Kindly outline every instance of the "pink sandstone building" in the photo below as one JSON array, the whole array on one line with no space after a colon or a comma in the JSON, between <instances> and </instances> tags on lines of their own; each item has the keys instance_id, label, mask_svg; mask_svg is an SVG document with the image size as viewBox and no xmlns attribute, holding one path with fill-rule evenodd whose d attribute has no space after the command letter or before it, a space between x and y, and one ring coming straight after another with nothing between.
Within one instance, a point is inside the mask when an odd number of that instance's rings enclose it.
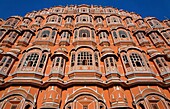
<instances>
[{"instance_id":1,"label":"pink sandstone building","mask_svg":"<svg viewBox=\"0 0 170 109\"><path fill-rule=\"evenodd\" d=\"M104 7L92 5L77 5L79 6L72 5L68 6L57 6L37 11L29 12L24 17L16 16L12 16L5 20L0 19L0 109L170 109L170 20L159 21L156 17L150 17L142 18L140 15L133 12L129 12L111 7Z\"/></svg>"}]
</instances>

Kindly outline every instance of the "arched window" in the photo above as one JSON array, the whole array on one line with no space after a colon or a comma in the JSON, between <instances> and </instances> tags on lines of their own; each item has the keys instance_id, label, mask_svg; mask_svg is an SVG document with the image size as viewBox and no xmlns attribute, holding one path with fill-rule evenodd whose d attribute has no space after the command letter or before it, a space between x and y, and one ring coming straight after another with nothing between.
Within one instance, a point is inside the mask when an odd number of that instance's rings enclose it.
<instances>
[{"instance_id":1,"label":"arched window","mask_svg":"<svg viewBox=\"0 0 170 109\"><path fill-rule=\"evenodd\" d=\"M81 29L79 32L79 37L90 37L90 31L86 29Z\"/></svg>"},{"instance_id":2,"label":"arched window","mask_svg":"<svg viewBox=\"0 0 170 109\"><path fill-rule=\"evenodd\" d=\"M44 28L41 30L39 30L37 36L36 34L36 38L33 42L34 45L45 45L45 44L53 46L55 43L57 35L57 33L56 29L52 29L47 27L48 28Z\"/></svg>"},{"instance_id":3,"label":"arched window","mask_svg":"<svg viewBox=\"0 0 170 109\"><path fill-rule=\"evenodd\" d=\"M132 62L133 67L143 67L144 65L142 58L136 53L132 53L130 56L130 58Z\"/></svg>"},{"instance_id":4,"label":"arched window","mask_svg":"<svg viewBox=\"0 0 170 109\"><path fill-rule=\"evenodd\" d=\"M38 61L39 55L37 53L33 53L29 55L28 55L24 63L24 66L31 67L36 67Z\"/></svg>"},{"instance_id":5,"label":"arched window","mask_svg":"<svg viewBox=\"0 0 170 109\"><path fill-rule=\"evenodd\" d=\"M41 35L41 37L45 37L43 38L48 37L49 37L50 31L48 30L44 30Z\"/></svg>"},{"instance_id":6,"label":"arched window","mask_svg":"<svg viewBox=\"0 0 170 109\"><path fill-rule=\"evenodd\" d=\"M121 30L120 29L119 34L120 38L127 38L128 37L126 32Z\"/></svg>"},{"instance_id":7,"label":"arched window","mask_svg":"<svg viewBox=\"0 0 170 109\"><path fill-rule=\"evenodd\" d=\"M92 65L92 54L88 52L81 52L78 54L78 58L77 61L78 61L77 65Z\"/></svg>"}]
</instances>

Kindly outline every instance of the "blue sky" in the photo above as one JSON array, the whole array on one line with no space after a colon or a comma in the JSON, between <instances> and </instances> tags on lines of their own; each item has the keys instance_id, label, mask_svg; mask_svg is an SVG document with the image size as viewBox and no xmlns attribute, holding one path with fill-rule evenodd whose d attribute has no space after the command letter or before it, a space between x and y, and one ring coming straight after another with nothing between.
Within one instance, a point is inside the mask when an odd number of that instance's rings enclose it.
<instances>
[{"instance_id":1,"label":"blue sky","mask_svg":"<svg viewBox=\"0 0 170 109\"><path fill-rule=\"evenodd\" d=\"M14 15L18 15L23 16L28 12L30 12L34 10L40 10L44 8L49 8L53 6L56 6L60 5L64 6L72 4L78 4L76 5L82 4L95 5L108 6L112 6L117 8L120 9L126 10L130 12L135 12L139 14L143 17L150 16L157 17L159 20L163 20L169 18L170 20L170 0L0 0L0 18L6 19L7 18Z\"/></svg>"}]
</instances>

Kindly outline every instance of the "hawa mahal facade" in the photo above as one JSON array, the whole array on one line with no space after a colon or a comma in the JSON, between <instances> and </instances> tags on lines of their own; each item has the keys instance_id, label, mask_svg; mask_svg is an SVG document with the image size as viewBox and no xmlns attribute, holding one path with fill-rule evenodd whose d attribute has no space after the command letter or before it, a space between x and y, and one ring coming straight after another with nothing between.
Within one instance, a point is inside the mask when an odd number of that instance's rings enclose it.
<instances>
[{"instance_id":1,"label":"hawa mahal facade","mask_svg":"<svg viewBox=\"0 0 170 109\"><path fill-rule=\"evenodd\" d=\"M41 10L28 13L23 17L17 16L12 16L5 20L0 19L0 109L170 109L170 20L160 21L154 17L149 17L143 18L138 14L117 9L118 8L84 5L72 5L68 6L57 6Z\"/></svg>"}]
</instances>

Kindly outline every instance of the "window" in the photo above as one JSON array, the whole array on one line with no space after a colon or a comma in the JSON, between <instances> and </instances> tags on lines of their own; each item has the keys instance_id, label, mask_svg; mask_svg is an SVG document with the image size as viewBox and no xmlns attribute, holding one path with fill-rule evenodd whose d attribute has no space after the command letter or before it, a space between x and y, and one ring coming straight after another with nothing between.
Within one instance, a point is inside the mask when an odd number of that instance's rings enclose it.
<instances>
[{"instance_id":1,"label":"window","mask_svg":"<svg viewBox=\"0 0 170 109\"><path fill-rule=\"evenodd\" d=\"M71 109L71 106L68 106L67 109Z\"/></svg>"},{"instance_id":2,"label":"window","mask_svg":"<svg viewBox=\"0 0 170 109\"><path fill-rule=\"evenodd\" d=\"M37 17L35 20L36 23L40 24L43 19L41 17Z\"/></svg>"},{"instance_id":3,"label":"window","mask_svg":"<svg viewBox=\"0 0 170 109\"><path fill-rule=\"evenodd\" d=\"M138 20L137 23L140 27L142 26L146 26L143 20Z\"/></svg>"},{"instance_id":4,"label":"window","mask_svg":"<svg viewBox=\"0 0 170 109\"><path fill-rule=\"evenodd\" d=\"M100 105L100 109L104 109L104 106L102 105Z\"/></svg>"},{"instance_id":5,"label":"window","mask_svg":"<svg viewBox=\"0 0 170 109\"><path fill-rule=\"evenodd\" d=\"M17 35L17 33L15 32L11 32L9 35L9 39L11 36L11 38L15 38Z\"/></svg>"},{"instance_id":6,"label":"window","mask_svg":"<svg viewBox=\"0 0 170 109\"><path fill-rule=\"evenodd\" d=\"M145 109L144 105L140 103L139 105L140 109Z\"/></svg>"},{"instance_id":7,"label":"window","mask_svg":"<svg viewBox=\"0 0 170 109\"><path fill-rule=\"evenodd\" d=\"M121 56L123 57L124 65L125 63L126 68L130 67L128 60L126 55Z\"/></svg>"},{"instance_id":8,"label":"window","mask_svg":"<svg viewBox=\"0 0 170 109\"><path fill-rule=\"evenodd\" d=\"M66 19L66 23L71 23L72 22L72 18L71 17L67 17Z\"/></svg>"},{"instance_id":9,"label":"window","mask_svg":"<svg viewBox=\"0 0 170 109\"><path fill-rule=\"evenodd\" d=\"M157 26L161 26L159 22L156 20L154 20L153 23Z\"/></svg>"},{"instance_id":10,"label":"window","mask_svg":"<svg viewBox=\"0 0 170 109\"><path fill-rule=\"evenodd\" d=\"M120 30L119 33L120 38L127 38L128 37L125 31Z\"/></svg>"},{"instance_id":11,"label":"window","mask_svg":"<svg viewBox=\"0 0 170 109\"><path fill-rule=\"evenodd\" d=\"M29 39L31 37L31 33L29 32L25 32L25 35L24 33L23 38L25 38Z\"/></svg>"},{"instance_id":12,"label":"window","mask_svg":"<svg viewBox=\"0 0 170 109\"><path fill-rule=\"evenodd\" d=\"M110 62L111 66L114 66L113 58L111 56L110 58Z\"/></svg>"},{"instance_id":13,"label":"window","mask_svg":"<svg viewBox=\"0 0 170 109\"><path fill-rule=\"evenodd\" d=\"M132 23L132 19L131 18L127 18L126 21L127 24L131 24Z\"/></svg>"},{"instance_id":14,"label":"window","mask_svg":"<svg viewBox=\"0 0 170 109\"><path fill-rule=\"evenodd\" d=\"M170 32L166 31L167 32L163 32L163 36L168 40L170 39Z\"/></svg>"},{"instance_id":15,"label":"window","mask_svg":"<svg viewBox=\"0 0 170 109\"><path fill-rule=\"evenodd\" d=\"M26 109L30 109L30 105L26 105L25 108Z\"/></svg>"},{"instance_id":16,"label":"window","mask_svg":"<svg viewBox=\"0 0 170 109\"><path fill-rule=\"evenodd\" d=\"M17 105L13 105L12 104L11 109L17 109Z\"/></svg>"},{"instance_id":17,"label":"window","mask_svg":"<svg viewBox=\"0 0 170 109\"><path fill-rule=\"evenodd\" d=\"M75 54L72 54L71 63L71 67L73 67L75 62Z\"/></svg>"},{"instance_id":18,"label":"window","mask_svg":"<svg viewBox=\"0 0 170 109\"><path fill-rule=\"evenodd\" d=\"M144 39L145 37L143 33L144 32L139 32L135 35L139 38L137 39Z\"/></svg>"},{"instance_id":19,"label":"window","mask_svg":"<svg viewBox=\"0 0 170 109\"><path fill-rule=\"evenodd\" d=\"M76 65L92 65L92 55L88 52L80 52L78 55L78 60L77 58L78 64Z\"/></svg>"},{"instance_id":20,"label":"window","mask_svg":"<svg viewBox=\"0 0 170 109\"><path fill-rule=\"evenodd\" d=\"M13 23L10 25L14 26L20 21L17 19L15 19Z\"/></svg>"},{"instance_id":21,"label":"window","mask_svg":"<svg viewBox=\"0 0 170 109\"><path fill-rule=\"evenodd\" d=\"M113 24L121 24L122 22L120 18L116 16L109 16L111 17L107 18L107 23L110 24L110 23Z\"/></svg>"},{"instance_id":22,"label":"window","mask_svg":"<svg viewBox=\"0 0 170 109\"><path fill-rule=\"evenodd\" d=\"M11 65L12 60L11 56L6 63L5 66L5 67L9 67L10 63Z\"/></svg>"},{"instance_id":23,"label":"window","mask_svg":"<svg viewBox=\"0 0 170 109\"><path fill-rule=\"evenodd\" d=\"M96 19L96 23L102 23L103 22L102 18L99 17Z\"/></svg>"},{"instance_id":24,"label":"window","mask_svg":"<svg viewBox=\"0 0 170 109\"><path fill-rule=\"evenodd\" d=\"M0 36L1 38L4 33L4 31L0 31Z\"/></svg>"},{"instance_id":25,"label":"window","mask_svg":"<svg viewBox=\"0 0 170 109\"><path fill-rule=\"evenodd\" d=\"M51 37L53 39L55 37L56 33L55 29L54 31L53 29Z\"/></svg>"},{"instance_id":26,"label":"window","mask_svg":"<svg viewBox=\"0 0 170 109\"><path fill-rule=\"evenodd\" d=\"M92 37L94 40L95 37L95 33L93 29L92 31Z\"/></svg>"},{"instance_id":27,"label":"window","mask_svg":"<svg viewBox=\"0 0 170 109\"><path fill-rule=\"evenodd\" d=\"M83 109L88 109L88 106L83 106Z\"/></svg>"},{"instance_id":28,"label":"window","mask_svg":"<svg viewBox=\"0 0 170 109\"><path fill-rule=\"evenodd\" d=\"M170 21L167 21L166 24L169 28L170 26Z\"/></svg>"},{"instance_id":29,"label":"window","mask_svg":"<svg viewBox=\"0 0 170 109\"><path fill-rule=\"evenodd\" d=\"M149 21L148 20L149 25L154 28L155 27L162 27L159 21L158 21L154 19Z\"/></svg>"},{"instance_id":30,"label":"window","mask_svg":"<svg viewBox=\"0 0 170 109\"><path fill-rule=\"evenodd\" d=\"M149 22L150 26L154 26L154 25L150 20Z\"/></svg>"},{"instance_id":31,"label":"window","mask_svg":"<svg viewBox=\"0 0 170 109\"><path fill-rule=\"evenodd\" d=\"M75 30L74 38L76 39L78 36L78 32L79 31Z\"/></svg>"},{"instance_id":32,"label":"window","mask_svg":"<svg viewBox=\"0 0 170 109\"><path fill-rule=\"evenodd\" d=\"M66 31L61 34L61 38L69 38L70 37L70 33L67 31Z\"/></svg>"},{"instance_id":33,"label":"window","mask_svg":"<svg viewBox=\"0 0 170 109\"><path fill-rule=\"evenodd\" d=\"M24 63L24 66L31 67L36 67L38 61L39 55L37 53L33 53L29 55L28 55Z\"/></svg>"},{"instance_id":34,"label":"window","mask_svg":"<svg viewBox=\"0 0 170 109\"><path fill-rule=\"evenodd\" d=\"M112 34L113 38L116 39L117 39L117 35L116 31L113 31Z\"/></svg>"},{"instance_id":35,"label":"window","mask_svg":"<svg viewBox=\"0 0 170 109\"><path fill-rule=\"evenodd\" d=\"M107 33L105 32L100 32L99 37L102 42L102 39L107 39L108 37Z\"/></svg>"},{"instance_id":36,"label":"window","mask_svg":"<svg viewBox=\"0 0 170 109\"><path fill-rule=\"evenodd\" d=\"M161 68L161 67L166 66L164 67L168 66L164 58L162 57L160 57L155 60L155 61L157 65Z\"/></svg>"},{"instance_id":37,"label":"window","mask_svg":"<svg viewBox=\"0 0 170 109\"><path fill-rule=\"evenodd\" d=\"M110 23L110 18L107 18L107 22Z\"/></svg>"},{"instance_id":38,"label":"window","mask_svg":"<svg viewBox=\"0 0 170 109\"><path fill-rule=\"evenodd\" d=\"M98 68L98 54L96 52L94 56L95 58L95 64Z\"/></svg>"},{"instance_id":39,"label":"window","mask_svg":"<svg viewBox=\"0 0 170 109\"><path fill-rule=\"evenodd\" d=\"M62 20L60 16L58 19L58 23L61 23L61 19Z\"/></svg>"},{"instance_id":40,"label":"window","mask_svg":"<svg viewBox=\"0 0 170 109\"><path fill-rule=\"evenodd\" d=\"M0 66L4 66L3 65L6 61L7 57L6 59L6 56L5 56L1 59Z\"/></svg>"},{"instance_id":41,"label":"window","mask_svg":"<svg viewBox=\"0 0 170 109\"><path fill-rule=\"evenodd\" d=\"M55 66L59 66L60 58L59 56L56 61L56 62Z\"/></svg>"},{"instance_id":42,"label":"window","mask_svg":"<svg viewBox=\"0 0 170 109\"><path fill-rule=\"evenodd\" d=\"M164 58L161 58L161 60L164 66L168 66L167 65Z\"/></svg>"},{"instance_id":43,"label":"window","mask_svg":"<svg viewBox=\"0 0 170 109\"><path fill-rule=\"evenodd\" d=\"M106 61L106 67L109 67L109 63L107 58Z\"/></svg>"},{"instance_id":44,"label":"window","mask_svg":"<svg viewBox=\"0 0 170 109\"><path fill-rule=\"evenodd\" d=\"M11 25L11 24L13 21L13 19L8 19L6 23L4 24L7 25Z\"/></svg>"},{"instance_id":45,"label":"window","mask_svg":"<svg viewBox=\"0 0 170 109\"><path fill-rule=\"evenodd\" d=\"M44 30L41 35L41 37L43 37L44 38L49 36L50 32L49 30Z\"/></svg>"},{"instance_id":46,"label":"window","mask_svg":"<svg viewBox=\"0 0 170 109\"><path fill-rule=\"evenodd\" d=\"M64 65L64 59L62 57L61 63L61 67L65 66Z\"/></svg>"},{"instance_id":47,"label":"window","mask_svg":"<svg viewBox=\"0 0 170 109\"><path fill-rule=\"evenodd\" d=\"M152 103L151 105L153 109L159 109L158 105L156 103Z\"/></svg>"},{"instance_id":48,"label":"window","mask_svg":"<svg viewBox=\"0 0 170 109\"><path fill-rule=\"evenodd\" d=\"M43 54L41 59L40 62L39 67L42 68L43 68L45 60L46 60L46 56L47 55Z\"/></svg>"},{"instance_id":49,"label":"window","mask_svg":"<svg viewBox=\"0 0 170 109\"><path fill-rule=\"evenodd\" d=\"M157 33L151 33L150 36L152 40L159 41L160 39Z\"/></svg>"},{"instance_id":50,"label":"window","mask_svg":"<svg viewBox=\"0 0 170 109\"><path fill-rule=\"evenodd\" d=\"M132 53L130 56L130 58L132 62L133 67L140 67L144 66L144 64L142 58L136 53Z\"/></svg>"},{"instance_id":51,"label":"window","mask_svg":"<svg viewBox=\"0 0 170 109\"><path fill-rule=\"evenodd\" d=\"M90 34L89 30L85 29L81 29L79 32L79 37L90 37Z\"/></svg>"}]
</instances>

